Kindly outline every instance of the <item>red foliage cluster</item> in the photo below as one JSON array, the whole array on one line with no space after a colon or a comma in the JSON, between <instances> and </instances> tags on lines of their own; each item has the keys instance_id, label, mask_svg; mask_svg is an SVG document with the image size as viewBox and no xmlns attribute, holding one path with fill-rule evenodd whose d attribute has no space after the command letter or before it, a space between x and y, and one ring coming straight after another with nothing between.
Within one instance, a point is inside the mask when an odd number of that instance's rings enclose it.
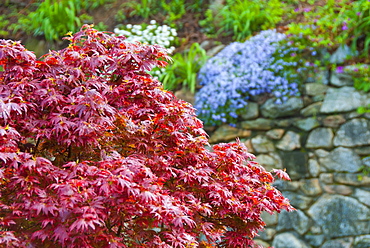
<instances>
[{"instance_id":1,"label":"red foliage cluster","mask_svg":"<svg viewBox=\"0 0 370 248\"><path fill-rule=\"evenodd\" d=\"M70 42L69 47L59 51L51 51L39 61L18 42L0 39L0 246L13 247L219 247L253 247L252 237L265 225L259 214L264 211L270 212L293 209L281 193L270 185L274 180L273 176L256 163L241 142L209 146L201 121L197 119L193 107L162 88L161 84L147 73L153 66L165 66L169 58L163 48L156 46L126 43L124 38L97 31L90 26L84 26L81 31L67 38ZM277 171L279 176L288 177L283 171Z\"/></svg>"}]
</instances>

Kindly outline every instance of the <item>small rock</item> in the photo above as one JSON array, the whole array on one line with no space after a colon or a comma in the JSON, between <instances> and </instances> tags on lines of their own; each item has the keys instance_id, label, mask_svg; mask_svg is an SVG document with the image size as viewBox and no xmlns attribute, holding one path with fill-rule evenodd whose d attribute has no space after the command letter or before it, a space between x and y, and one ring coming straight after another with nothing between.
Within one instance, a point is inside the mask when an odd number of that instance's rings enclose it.
<instances>
[{"instance_id":1,"label":"small rock","mask_svg":"<svg viewBox=\"0 0 370 248\"><path fill-rule=\"evenodd\" d=\"M322 191L319 180L317 179L308 179L304 180L300 180L301 184L300 188L302 192L306 195L311 196L316 196L322 193Z\"/></svg>"},{"instance_id":2,"label":"small rock","mask_svg":"<svg viewBox=\"0 0 370 248\"><path fill-rule=\"evenodd\" d=\"M294 234L290 233L281 233L277 235L276 235L273 241L272 246L276 248L309 248L309 246L303 241L297 238Z\"/></svg>"},{"instance_id":3,"label":"small rock","mask_svg":"<svg viewBox=\"0 0 370 248\"><path fill-rule=\"evenodd\" d=\"M351 57L356 56L356 53L353 52L349 46L345 45L342 45L338 47L338 49L330 56L330 60L329 58L331 64L341 64Z\"/></svg>"},{"instance_id":4,"label":"small rock","mask_svg":"<svg viewBox=\"0 0 370 248\"><path fill-rule=\"evenodd\" d=\"M335 173L334 176L334 181L337 183L355 186L370 186L370 176L365 176L364 174L360 173Z\"/></svg>"},{"instance_id":5,"label":"small rock","mask_svg":"<svg viewBox=\"0 0 370 248\"><path fill-rule=\"evenodd\" d=\"M267 137L265 136L259 135L251 139L251 142L255 152L260 153L266 153L271 152L275 150L275 148L271 140L267 139Z\"/></svg>"},{"instance_id":6,"label":"small rock","mask_svg":"<svg viewBox=\"0 0 370 248\"><path fill-rule=\"evenodd\" d=\"M300 114L306 117L311 116L317 116L315 115L319 114L320 110L322 106L322 102L316 102L306 107L300 111Z\"/></svg>"},{"instance_id":7,"label":"small rock","mask_svg":"<svg viewBox=\"0 0 370 248\"><path fill-rule=\"evenodd\" d=\"M239 137L239 138L248 137L251 135L251 131L250 130L246 130L240 129L227 125L223 125L216 129L216 130L211 136L209 140L209 143L217 143L223 141L229 141L234 140Z\"/></svg>"},{"instance_id":8,"label":"small rock","mask_svg":"<svg viewBox=\"0 0 370 248\"><path fill-rule=\"evenodd\" d=\"M258 104L253 102L249 102L245 108L241 110L240 116L242 120L248 120L257 118L259 114L258 105Z\"/></svg>"},{"instance_id":9,"label":"small rock","mask_svg":"<svg viewBox=\"0 0 370 248\"><path fill-rule=\"evenodd\" d=\"M312 130L312 129L317 127L321 125L320 124L317 119L318 118L307 118L298 121L294 123L294 127L295 126L301 129L301 130L308 131Z\"/></svg>"},{"instance_id":10,"label":"small rock","mask_svg":"<svg viewBox=\"0 0 370 248\"><path fill-rule=\"evenodd\" d=\"M323 227L323 231L327 238L335 238L361 235L370 233L370 208L367 207L350 197L338 195L322 195L310 208L307 212L317 224ZM330 247L336 247L335 245Z\"/></svg>"},{"instance_id":11,"label":"small rock","mask_svg":"<svg viewBox=\"0 0 370 248\"><path fill-rule=\"evenodd\" d=\"M277 224L278 222L278 215L276 214L272 214L272 215L266 212L262 212L261 214L261 218L262 218L266 225L267 226L272 226Z\"/></svg>"},{"instance_id":12,"label":"small rock","mask_svg":"<svg viewBox=\"0 0 370 248\"><path fill-rule=\"evenodd\" d=\"M264 167L267 171L271 171L272 169L276 168L277 162L275 159L270 156L266 154L259 154L261 155L257 155L255 161L257 162Z\"/></svg>"},{"instance_id":13,"label":"small rock","mask_svg":"<svg viewBox=\"0 0 370 248\"><path fill-rule=\"evenodd\" d=\"M348 112L354 110L361 106L364 106L366 102L366 94L356 90L352 87L345 86L340 88L329 88L324 100L323 104L320 110L321 113L329 113L344 112Z\"/></svg>"},{"instance_id":14,"label":"small rock","mask_svg":"<svg viewBox=\"0 0 370 248\"><path fill-rule=\"evenodd\" d=\"M330 115L332 116L328 116L323 119L323 125L327 127L337 128L342 124L346 122L346 119L342 116L344 115Z\"/></svg>"},{"instance_id":15,"label":"small rock","mask_svg":"<svg viewBox=\"0 0 370 248\"><path fill-rule=\"evenodd\" d=\"M355 190L354 197L355 197L362 203L370 207L370 191L364 190L357 188Z\"/></svg>"},{"instance_id":16,"label":"small rock","mask_svg":"<svg viewBox=\"0 0 370 248\"><path fill-rule=\"evenodd\" d=\"M323 173L321 174L320 174L319 178L320 182L328 184L332 184L334 181L334 175L330 173Z\"/></svg>"},{"instance_id":17,"label":"small rock","mask_svg":"<svg viewBox=\"0 0 370 248\"><path fill-rule=\"evenodd\" d=\"M345 238L341 239L329 240L324 243L321 248L352 248L352 244L354 239L352 237L350 238Z\"/></svg>"},{"instance_id":18,"label":"small rock","mask_svg":"<svg viewBox=\"0 0 370 248\"><path fill-rule=\"evenodd\" d=\"M288 131L281 140L277 143L276 147L281 150L287 151L291 151L296 149L301 148L300 137L300 135L292 131Z\"/></svg>"},{"instance_id":19,"label":"small rock","mask_svg":"<svg viewBox=\"0 0 370 248\"><path fill-rule=\"evenodd\" d=\"M315 155L320 158L327 157L329 154L329 152L325 150L321 149L317 149L316 151L315 149Z\"/></svg>"},{"instance_id":20,"label":"small rock","mask_svg":"<svg viewBox=\"0 0 370 248\"><path fill-rule=\"evenodd\" d=\"M268 130L270 131L266 132L266 136L271 139L275 139L276 140L281 139L285 131L284 129L271 129L273 130Z\"/></svg>"},{"instance_id":21,"label":"small rock","mask_svg":"<svg viewBox=\"0 0 370 248\"><path fill-rule=\"evenodd\" d=\"M269 130L273 128L273 121L268 119L260 118L259 119L247 121L242 121L240 124L243 129L252 130Z\"/></svg>"},{"instance_id":22,"label":"small rock","mask_svg":"<svg viewBox=\"0 0 370 248\"><path fill-rule=\"evenodd\" d=\"M306 145L307 148L316 148L314 149L321 148L332 148L333 144L333 139L334 135L332 130L329 128L317 128L310 132L310 133L307 140Z\"/></svg>"},{"instance_id":23,"label":"small rock","mask_svg":"<svg viewBox=\"0 0 370 248\"><path fill-rule=\"evenodd\" d=\"M339 147L330 152L330 153L327 157L319 159L320 165L325 167L326 168L331 171L340 172L358 172L361 168L362 164L360 158L353 150L347 148L341 147Z\"/></svg>"},{"instance_id":24,"label":"small rock","mask_svg":"<svg viewBox=\"0 0 370 248\"><path fill-rule=\"evenodd\" d=\"M277 188L278 190L283 191L297 191L299 188L301 183L297 181L290 181L280 180L276 180L273 184L273 186Z\"/></svg>"},{"instance_id":25,"label":"small rock","mask_svg":"<svg viewBox=\"0 0 370 248\"><path fill-rule=\"evenodd\" d=\"M298 209L304 210L308 208L311 204L313 202L313 198L302 195L299 194L294 192L286 191L287 192L282 192L285 197L289 199L292 206Z\"/></svg>"},{"instance_id":26,"label":"small rock","mask_svg":"<svg viewBox=\"0 0 370 248\"><path fill-rule=\"evenodd\" d=\"M316 247L321 245L324 241L325 239L325 235L305 235L305 239L307 240L309 244Z\"/></svg>"},{"instance_id":27,"label":"small rock","mask_svg":"<svg viewBox=\"0 0 370 248\"><path fill-rule=\"evenodd\" d=\"M267 241L272 240L276 233L276 230L271 228L265 228L265 229L259 232L258 234L260 239L261 239L265 241Z\"/></svg>"},{"instance_id":28,"label":"small rock","mask_svg":"<svg viewBox=\"0 0 370 248\"><path fill-rule=\"evenodd\" d=\"M261 107L261 114L265 117L270 118L274 118L288 116L292 115L298 112L299 112L299 110L303 108L303 101L301 98L295 97L291 97L293 98L290 98L285 102L281 104L277 104L275 103L275 99L268 99Z\"/></svg>"},{"instance_id":29,"label":"small rock","mask_svg":"<svg viewBox=\"0 0 370 248\"><path fill-rule=\"evenodd\" d=\"M305 215L303 211L299 210L298 210L290 212L284 211L282 211L278 216L278 224L276 228L277 231L279 232L293 230L297 232L301 235L302 235L307 232L312 225L312 221Z\"/></svg>"},{"instance_id":30,"label":"small rock","mask_svg":"<svg viewBox=\"0 0 370 248\"><path fill-rule=\"evenodd\" d=\"M365 118L361 118L359 119L353 119L347 122L341 126L337 132L335 137L334 140L334 145L337 146L352 147L366 145L370 145L370 120L364 119Z\"/></svg>"},{"instance_id":31,"label":"small rock","mask_svg":"<svg viewBox=\"0 0 370 248\"><path fill-rule=\"evenodd\" d=\"M317 83L308 83L306 84L305 85L305 90L307 95L311 96L324 95L326 92L328 88L328 86L323 84Z\"/></svg>"},{"instance_id":32,"label":"small rock","mask_svg":"<svg viewBox=\"0 0 370 248\"><path fill-rule=\"evenodd\" d=\"M353 192L352 188L348 186L344 185L324 185L323 188L326 193L333 194L337 194L347 196L352 194Z\"/></svg>"},{"instance_id":33,"label":"small rock","mask_svg":"<svg viewBox=\"0 0 370 248\"><path fill-rule=\"evenodd\" d=\"M308 164L308 168L309 172L312 177L317 177L319 175L320 171L320 166L318 162L314 159L310 159Z\"/></svg>"}]
</instances>

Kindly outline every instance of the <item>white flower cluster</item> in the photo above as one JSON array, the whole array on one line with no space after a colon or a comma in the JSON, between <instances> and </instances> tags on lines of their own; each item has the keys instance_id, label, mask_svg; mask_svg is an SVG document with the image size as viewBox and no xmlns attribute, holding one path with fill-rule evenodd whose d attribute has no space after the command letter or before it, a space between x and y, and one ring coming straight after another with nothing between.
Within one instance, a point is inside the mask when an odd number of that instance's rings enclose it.
<instances>
[{"instance_id":1,"label":"white flower cluster","mask_svg":"<svg viewBox=\"0 0 370 248\"><path fill-rule=\"evenodd\" d=\"M170 55L176 49L173 45L174 41L177 36L177 30L166 25L159 26L155 20L151 20L149 25L145 24L137 25L127 24L123 29L119 28L114 28L114 33L117 35L121 35L127 37L126 41L131 43L138 42L145 44L149 44L153 45L156 44L162 46L167 49Z\"/></svg>"}]
</instances>

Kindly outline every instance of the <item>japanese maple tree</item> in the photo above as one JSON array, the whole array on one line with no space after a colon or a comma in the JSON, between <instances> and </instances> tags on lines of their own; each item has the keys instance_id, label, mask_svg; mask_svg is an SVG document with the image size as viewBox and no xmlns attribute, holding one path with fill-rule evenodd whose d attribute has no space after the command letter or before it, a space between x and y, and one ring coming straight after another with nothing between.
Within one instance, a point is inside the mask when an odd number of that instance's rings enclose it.
<instances>
[{"instance_id":1,"label":"japanese maple tree","mask_svg":"<svg viewBox=\"0 0 370 248\"><path fill-rule=\"evenodd\" d=\"M147 73L155 66L165 66L170 59L163 48L159 46L127 43L124 37L117 37L85 25L80 32L69 36L70 45L63 50L50 52L39 59L18 42L0 39L0 246L13 247L194 247L254 247L253 238L265 224L259 215L264 211L271 213L284 209L293 210L287 199L270 184L274 181L272 174L256 163L252 154L248 153L244 145L239 142L210 146L201 122L196 116L194 108L188 103L177 98L170 92L164 90L160 82ZM286 172L275 170L278 176L288 179Z\"/></svg>"}]
</instances>

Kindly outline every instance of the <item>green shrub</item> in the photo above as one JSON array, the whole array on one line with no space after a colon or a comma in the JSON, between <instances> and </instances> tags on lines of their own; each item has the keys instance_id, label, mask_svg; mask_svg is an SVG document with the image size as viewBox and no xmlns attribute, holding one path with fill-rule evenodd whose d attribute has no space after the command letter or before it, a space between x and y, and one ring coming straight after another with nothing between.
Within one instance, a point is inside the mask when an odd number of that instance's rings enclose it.
<instances>
[{"instance_id":1,"label":"green shrub","mask_svg":"<svg viewBox=\"0 0 370 248\"><path fill-rule=\"evenodd\" d=\"M36 10L31 12L27 15L21 16L16 27L18 29L22 29L34 35L44 35L47 40L57 40L68 32L76 32L82 24L93 22L92 17L84 13L88 9L92 9L107 2L107 0L96 0L98 1L90 0L45 0L39 4ZM101 28L106 28L100 24L99 24Z\"/></svg>"},{"instance_id":2,"label":"green shrub","mask_svg":"<svg viewBox=\"0 0 370 248\"><path fill-rule=\"evenodd\" d=\"M189 1L181 0L175 0L171 1L161 0L157 1L153 0L142 0L138 1L130 1L126 2L121 5L122 9L119 10L115 18L120 21L126 19L125 13L124 9L128 9L129 17L138 16L143 18L147 20L155 16L156 14L161 13L164 18L164 23L173 27L175 21L181 18L188 12L197 13L195 12L201 13L203 8L204 0Z\"/></svg>"},{"instance_id":3,"label":"green shrub","mask_svg":"<svg viewBox=\"0 0 370 248\"><path fill-rule=\"evenodd\" d=\"M9 20L7 20L5 16L1 16L0 14L0 36L7 36L9 33L6 28L7 28L7 27L9 24Z\"/></svg>"},{"instance_id":4,"label":"green shrub","mask_svg":"<svg viewBox=\"0 0 370 248\"><path fill-rule=\"evenodd\" d=\"M193 94L196 88L197 82L197 74L208 58L204 49L200 47L199 43L193 43L189 49L183 53L176 53L173 57L173 63L167 66L159 75L159 79L163 84L164 88L168 90L173 90L179 87L179 85L190 90Z\"/></svg>"},{"instance_id":5,"label":"green shrub","mask_svg":"<svg viewBox=\"0 0 370 248\"><path fill-rule=\"evenodd\" d=\"M304 21L300 23L294 23L289 24L288 34L292 35L296 38L296 42L302 47L308 45L320 48L324 47L333 50L342 45L346 44L351 46L353 52L358 51L360 57L367 60L370 42L370 2L367 0L360 0L356 1L348 0L339 0L341 1L328 0L324 6L315 6L316 0L310 8L296 9L296 11L304 15Z\"/></svg>"},{"instance_id":6,"label":"green shrub","mask_svg":"<svg viewBox=\"0 0 370 248\"><path fill-rule=\"evenodd\" d=\"M206 15L206 19L209 23L205 22L201 22L202 26L216 25L216 29L219 30L218 34L233 35L233 39L237 41L242 41L253 34L255 32L275 27L275 25L281 21L287 5L283 2L279 0L249 0L245 1L241 0L227 0L225 6L220 11L217 16L213 17L212 18L210 10Z\"/></svg>"}]
</instances>

